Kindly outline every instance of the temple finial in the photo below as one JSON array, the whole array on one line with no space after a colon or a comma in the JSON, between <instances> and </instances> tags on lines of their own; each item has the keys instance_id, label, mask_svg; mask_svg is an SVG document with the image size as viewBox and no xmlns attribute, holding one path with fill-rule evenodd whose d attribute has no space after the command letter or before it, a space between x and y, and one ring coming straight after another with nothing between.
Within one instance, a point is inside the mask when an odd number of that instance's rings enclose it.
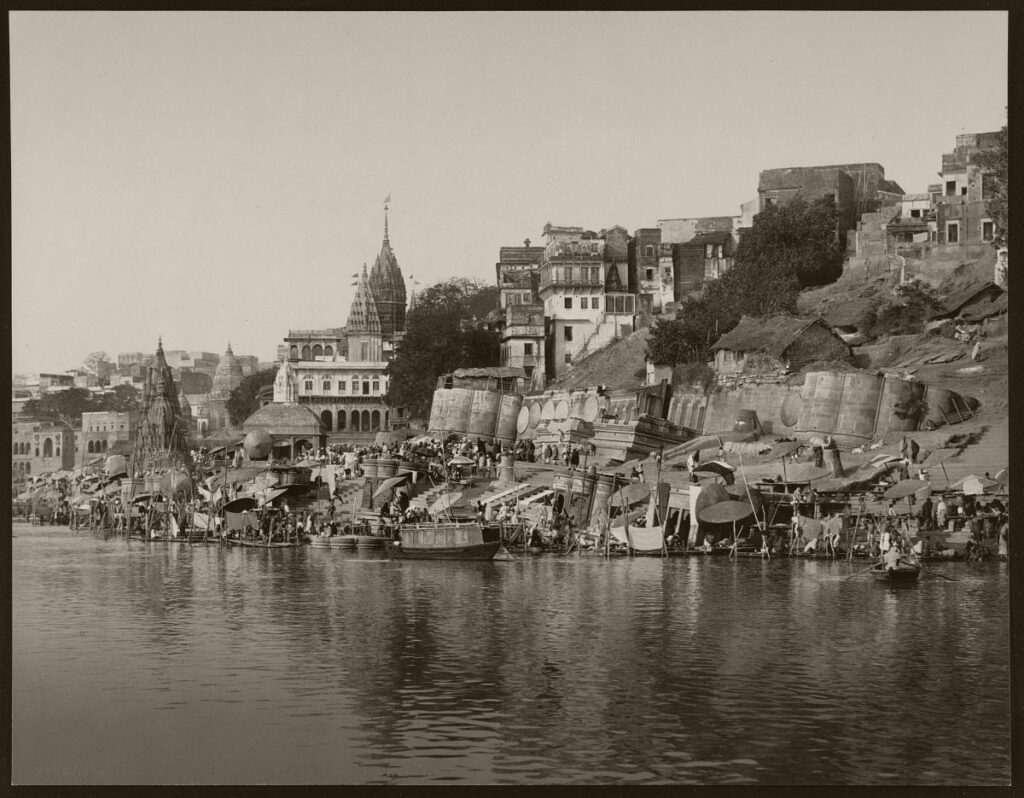
<instances>
[{"instance_id":1,"label":"temple finial","mask_svg":"<svg viewBox=\"0 0 1024 798\"><path fill-rule=\"evenodd\" d=\"M384 241L389 244L388 219L388 206L391 201L390 193L386 198L384 202Z\"/></svg>"}]
</instances>

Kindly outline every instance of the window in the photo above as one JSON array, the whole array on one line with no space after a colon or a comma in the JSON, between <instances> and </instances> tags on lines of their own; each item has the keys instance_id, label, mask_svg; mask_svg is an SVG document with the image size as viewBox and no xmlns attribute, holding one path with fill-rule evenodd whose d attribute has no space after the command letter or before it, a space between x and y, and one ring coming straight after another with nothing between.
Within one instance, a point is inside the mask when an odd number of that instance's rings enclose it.
<instances>
[{"instance_id":1,"label":"window","mask_svg":"<svg viewBox=\"0 0 1024 798\"><path fill-rule=\"evenodd\" d=\"M347 380L341 379L338 383L338 390L340 394L345 394L347 391Z\"/></svg>"},{"instance_id":2,"label":"window","mask_svg":"<svg viewBox=\"0 0 1024 798\"><path fill-rule=\"evenodd\" d=\"M567 296L564 300L564 305L565 309L572 309L573 305L572 304L572 298Z\"/></svg>"},{"instance_id":3,"label":"window","mask_svg":"<svg viewBox=\"0 0 1024 798\"><path fill-rule=\"evenodd\" d=\"M959 223L955 222L947 223L947 243L958 243L959 237L958 235L959 231Z\"/></svg>"},{"instance_id":4,"label":"window","mask_svg":"<svg viewBox=\"0 0 1024 798\"><path fill-rule=\"evenodd\" d=\"M646 276L645 279L649 281L654 280L654 268L647 268L645 271Z\"/></svg>"},{"instance_id":5,"label":"window","mask_svg":"<svg viewBox=\"0 0 1024 798\"><path fill-rule=\"evenodd\" d=\"M991 221L982 221L982 240L986 242L991 242L994 237L994 223Z\"/></svg>"},{"instance_id":6,"label":"window","mask_svg":"<svg viewBox=\"0 0 1024 798\"><path fill-rule=\"evenodd\" d=\"M304 387L305 391L309 392L313 392L313 379L308 379L304 381Z\"/></svg>"},{"instance_id":7,"label":"window","mask_svg":"<svg viewBox=\"0 0 1024 798\"><path fill-rule=\"evenodd\" d=\"M374 395L379 394L380 390L380 384L378 378L374 378L372 382L372 392Z\"/></svg>"},{"instance_id":8,"label":"window","mask_svg":"<svg viewBox=\"0 0 1024 798\"><path fill-rule=\"evenodd\" d=\"M968 192L968 188L965 186L963 187L962 187L960 192L962 196L966 196Z\"/></svg>"},{"instance_id":9,"label":"window","mask_svg":"<svg viewBox=\"0 0 1024 798\"><path fill-rule=\"evenodd\" d=\"M645 245L645 256L650 257L654 257L654 249L653 245Z\"/></svg>"},{"instance_id":10,"label":"window","mask_svg":"<svg viewBox=\"0 0 1024 798\"><path fill-rule=\"evenodd\" d=\"M595 310L600 310L599 298L593 297L591 300L591 308Z\"/></svg>"},{"instance_id":11,"label":"window","mask_svg":"<svg viewBox=\"0 0 1024 798\"><path fill-rule=\"evenodd\" d=\"M323 354L327 357L333 357L333 348L329 345L324 347Z\"/></svg>"},{"instance_id":12,"label":"window","mask_svg":"<svg viewBox=\"0 0 1024 798\"><path fill-rule=\"evenodd\" d=\"M766 208L774 206L776 203L776 199L765 197L764 200L764 207Z\"/></svg>"},{"instance_id":13,"label":"window","mask_svg":"<svg viewBox=\"0 0 1024 798\"><path fill-rule=\"evenodd\" d=\"M322 380L322 393L327 394L331 393L331 380Z\"/></svg>"},{"instance_id":14,"label":"window","mask_svg":"<svg viewBox=\"0 0 1024 798\"><path fill-rule=\"evenodd\" d=\"M919 209L911 209L910 213L910 217L913 218L920 218L921 214L921 210Z\"/></svg>"},{"instance_id":15,"label":"window","mask_svg":"<svg viewBox=\"0 0 1024 798\"><path fill-rule=\"evenodd\" d=\"M709 259L714 257L714 246L711 244L705 244L705 258Z\"/></svg>"},{"instance_id":16,"label":"window","mask_svg":"<svg viewBox=\"0 0 1024 798\"><path fill-rule=\"evenodd\" d=\"M302 349L302 360L310 360L311 356L311 350L309 346L305 345Z\"/></svg>"},{"instance_id":17,"label":"window","mask_svg":"<svg viewBox=\"0 0 1024 798\"><path fill-rule=\"evenodd\" d=\"M321 357L323 354L323 350L322 345L318 344L313 347L312 353L314 357Z\"/></svg>"},{"instance_id":18,"label":"window","mask_svg":"<svg viewBox=\"0 0 1024 798\"><path fill-rule=\"evenodd\" d=\"M565 277L565 282L572 282L573 278L573 267L565 267L564 271Z\"/></svg>"},{"instance_id":19,"label":"window","mask_svg":"<svg viewBox=\"0 0 1024 798\"><path fill-rule=\"evenodd\" d=\"M568 342L573 340L573 328L570 326L566 326L564 329L564 340Z\"/></svg>"},{"instance_id":20,"label":"window","mask_svg":"<svg viewBox=\"0 0 1024 798\"><path fill-rule=\"evenodd\" d=\"M524 356L533 356L533 344L528 342L529 343L524 343Z\"/></svg>"},{"instance_id":21,"label":"window","mask_svg":"<svg viewBox=\"0 0 1024 798\"><path fill-rule=\"evenodd\" d=\"M946 181L946 196L956 196L956 181L954 180L952 181Z\"/></svg>"},{"instance_id":22,"label":"window","mask_svg":"<svg viewBox=\"0 0 1024 798\"><path fill-rule=\"evenodd\" d=\"M598 251L598 243L594 242L590 244L590 252L595 255Z\"/></svg>"},{"instance_id":23,"label":"window","mask_svg":"<svg viewBox=\"0 0 1024 798\"><path fill-rule=\"evenodd\" d=\"M572 357L571 353L567 352L566 352L564 356L564 360L566 364L572 363L571 362Z\"/></svg>"},{"instance_id":24,"label":"window","mask_svg":"<svg viewBox=\"0 0 1024 798\"><path fill-rule=\"evenodd\" d=\"M370 395L370 382L364 379L362 383L362 395Z\"/></svg>"},{"instance_id":25,"label":"window","mask_svg":"<svg viewBox=\"0 0 1024 798\"><path fill-rule=\"evenodd\" d=\"M581 297L580 300L580 308L584 310L588 308L588 298L586 297Z\"/></svg>"}]
</instances>

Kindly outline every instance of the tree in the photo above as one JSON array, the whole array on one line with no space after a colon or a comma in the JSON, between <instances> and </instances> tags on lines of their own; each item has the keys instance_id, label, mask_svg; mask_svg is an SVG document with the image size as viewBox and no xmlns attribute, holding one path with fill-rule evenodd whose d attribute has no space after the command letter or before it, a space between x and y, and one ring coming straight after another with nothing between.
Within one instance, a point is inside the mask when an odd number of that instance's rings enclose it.
<instances>
[{"instance_id":1,"label":"tree","mask_svg":"<svg viewBox=\"0 0 1024 798\"><path fill-rule=\"evenodd\" d=\"M121 384L114 387L111 391L101 394L96 402L98 411L123 412L140 409L141 392L130 384Z\"/></svg>"},{"instance_id":2,"label":"tree","mask_svg":"<svg viewBox=\"0 0 1024 798\"><path fill-rule=\"evenodd\" d=\"M89 373L100 376L100 363L110 363L107 353L101 350L90 353L85 359L82 364L82 368Z\"/></svg>"},{"instance_id":3,"label":"tree","mask_svg":"<svg viewBox=\"0 0 1024 798\"><path fill-rule=\"evenodd\" d=\"M455 278L429 287L417 295L417 302L407 313L405 334L398 345L395 356L386 369L389 379L388 404L407 408L413 416L426 417L429 412L438 377L459 368L493 366L499 362L500 344L498 334L483 327L483 319L498 304L499 288L464 278Z\"/></svg>"},{"instance_id":4,"label":"tree","mask_svg":"<svg viewBox=\"0 0 1024 798\"><path fill-rule=\"evenodd\" d=\"M973 161L991 174L991 184L986 180L984 190L987 211L994 224L993 246L997 249L1008 245L1008 126L1004 125L999 132L996 146L983 150L975 155Z\"/></svg>"},{"instance_id":5,"label":"tree","mask_svg":"<svg viewBox=\"0 0 1024 798\"><path fill-rule=\"evenodd\" d=\"M23 415L39 419L45 419L59 422L73 427L80 426L83 412L90 412L95 409L91 394L86 388L71 387L57 392L46 393L39 397L26 401L22 411Z\"/></svg>"},{"instance_id":6,"label":"tree","mask_svg":"<svg viewBox=\"0 0 1024 798\"><path fill-rule=\"evenodd\" d=\"M277 367L275 366L244 378L240 384L232 391L225 403L225 407L228 412L230 423L234 426L239 426L254 412L258 409L258 396L260 389L267 385L272 385L276 379Z\"/></svg>"},{"instance_id":7,"label":"tree","mask_svg":"<svg viewBox=\"0 0 1024 798\"><path fill-rule=\"evenodd\" d=\"M838 212L832 197L824 197L808 203L800 196L783 206L770 205L754 217L753 225L742 237L735 255L735 265L726 277L735 272L734 279L745 283L754 296L765 293L765 288L771 288L771 296L781 296L788 291L834 282L841 275L845 247L840 238ZM774 284L774 280L781 280L781 284Z\"/></svg>"}]
</instances>

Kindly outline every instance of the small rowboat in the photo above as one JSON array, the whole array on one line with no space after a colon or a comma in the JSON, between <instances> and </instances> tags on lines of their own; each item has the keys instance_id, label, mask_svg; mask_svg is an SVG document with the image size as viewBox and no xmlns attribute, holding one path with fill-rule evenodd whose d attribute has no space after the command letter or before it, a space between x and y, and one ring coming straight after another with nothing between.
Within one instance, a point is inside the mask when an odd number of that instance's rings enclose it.
<instances>
[{"instance_id":1,"label":"small rowboat","mask_svg":"<svg viewBox=\"0 0 1024 798\"><path fill-rule=\"evenodd\" d=\"M920 576L921 566L909 564L911 563L900 562L895 569L888 569L884 563L876 564L870 571L877 581L886 582L892 584L903 584L916 582Z\"/></svg>"}]
</instances>

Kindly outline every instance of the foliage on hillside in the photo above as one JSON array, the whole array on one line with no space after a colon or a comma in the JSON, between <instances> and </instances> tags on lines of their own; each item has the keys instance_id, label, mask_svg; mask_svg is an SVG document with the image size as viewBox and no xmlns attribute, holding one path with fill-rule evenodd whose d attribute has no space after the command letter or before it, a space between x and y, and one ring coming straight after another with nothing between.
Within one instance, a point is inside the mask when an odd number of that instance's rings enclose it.
<instances>
[{"instance_id":1,"label":"foliage on hillside","mask_svg":"<svg viewBox=\"0 0 1024 798\"><path fill-rule=\"evenodd\" d=\"M706 282L701 297L686 299L675 319L658 319L652 331L648 354L655 363L674 365L711 360L711 347L719 337L734 328L743 315L760 317L783 313L794 313L801 288L831 282L842 273L843 249L836 235L837 213L831 197L808 203L799 197L784 207L770 206L756 216L752 228L744 234L736 253L734 266L719 279Z\"/></svg>"},{"instance_id":2,"label":"foliage on hillside","mask_svg":"<svg viewBox=\"0 0 1024 798\"><path fill-rule=\"evenodd\" d=\"M405 407L415 418L428 416L438 376L460 368L492 366L500 360L500 341L497 333L484 328L483 320L498 303L499 287L466 278L455 278L431 286L418 294L406 317L406 331L386 372L390 376L388 401L392 406Z\"/></svg>"},{"instance_id":3,"label":"foliage on hillside","mask_svg":"<svg viewBox=\"0 0 1024 798\"><path fill-rule=\"evenodd\" d=\"M987 182L985 195L987 212L993 221L995 233L992 244L996 247L1008 246L1008 126L1004 125L998 134L998 143L996 147L984 150L974 156L973 161L982 167L992 170L994 178L990 193Z\"/></svg>"}]
</instances>

